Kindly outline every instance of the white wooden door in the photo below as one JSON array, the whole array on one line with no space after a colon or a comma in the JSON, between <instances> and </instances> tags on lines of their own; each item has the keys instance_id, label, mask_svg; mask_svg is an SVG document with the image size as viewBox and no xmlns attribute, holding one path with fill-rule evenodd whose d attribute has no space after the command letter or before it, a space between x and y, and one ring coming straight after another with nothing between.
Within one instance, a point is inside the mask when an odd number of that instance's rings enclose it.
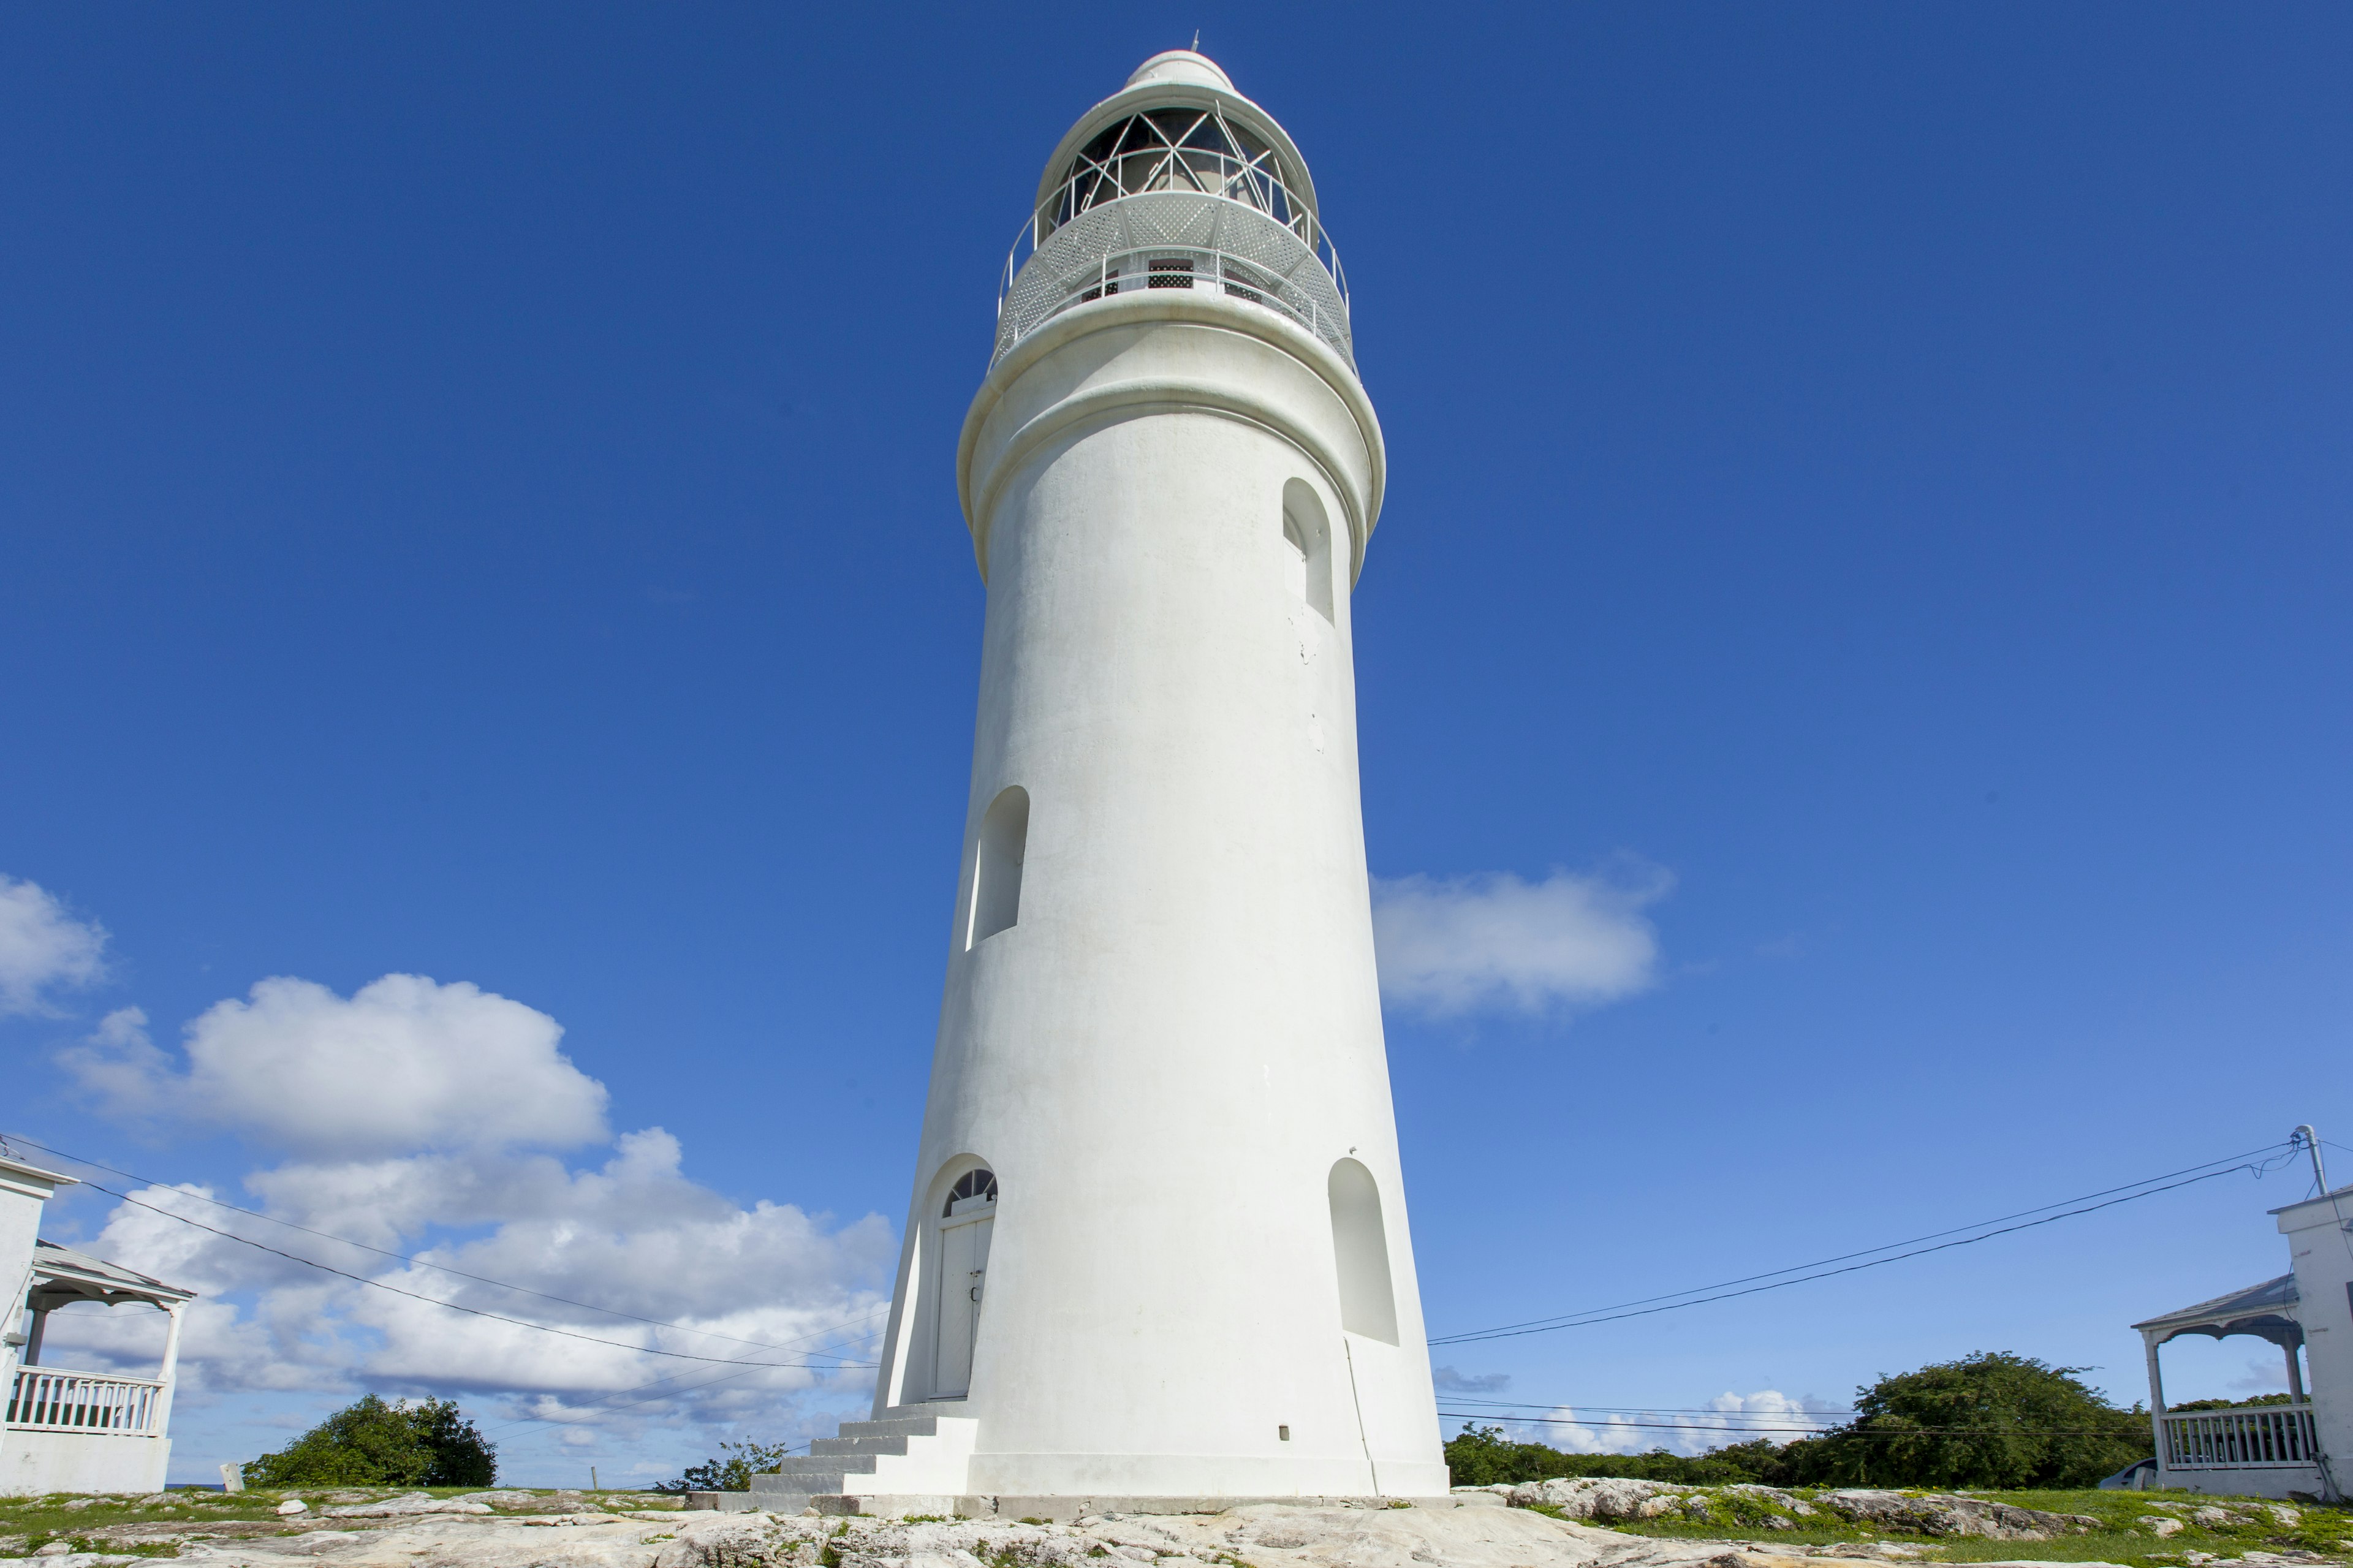
<instances>
[{"instance_id":1,"label":"white wooden door","mask_svg":"<svg viewBox=\"0 0 2353 1568\"><path fill-rule=\"evenodd\" d=\"M942 1224L942 1247L941 1290L936 1361L936 1397L961 1397L968 1392L976 1332L983 1294L993 1220L993 1204L977 1214L955 1216Z\"/></svg>"}]
</instances>

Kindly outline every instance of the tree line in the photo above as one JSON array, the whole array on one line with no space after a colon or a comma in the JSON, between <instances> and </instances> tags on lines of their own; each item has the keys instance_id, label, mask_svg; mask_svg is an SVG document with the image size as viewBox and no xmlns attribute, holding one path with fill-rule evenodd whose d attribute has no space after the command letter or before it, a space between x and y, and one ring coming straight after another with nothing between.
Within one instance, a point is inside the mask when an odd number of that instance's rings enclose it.
<instances>
[{"instance_id":1,"label":"tree line","mask_svg":"<svg viewBox=\"0 0 2353 1568\"><path fill-rule=\"evenodd\" d=\"M1512 1441L1502 1426L1470 1424L1444 1447L1454 1486L1526 1482L1561 1477L1624 1477L1694 1485L1753 1482L1781 1487L1923 1487L2000 1489L2085 1488L2154 1452L2148 1415L2140 1405L2120 1409L2078 1376L2088 1368L2056 1367L2009 1352L1988 1352L1887 1377L1857 1391L1852 1419L1820 1434L1778 1445L1761 1438L1686 1457L1660 1448L1642 1454L1572 1454L1538 1443Z\"/></svg>"}]
</instances>

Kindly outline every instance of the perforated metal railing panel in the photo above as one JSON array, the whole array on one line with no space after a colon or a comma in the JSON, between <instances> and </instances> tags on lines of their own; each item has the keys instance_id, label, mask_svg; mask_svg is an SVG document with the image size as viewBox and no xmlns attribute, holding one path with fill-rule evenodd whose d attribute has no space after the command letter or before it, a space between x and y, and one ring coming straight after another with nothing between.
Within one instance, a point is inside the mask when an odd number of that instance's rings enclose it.
<instances>
[{"instance_id":1,"label":"perforated metal railing panel","mask_svg":"<svg viewBox=\"0 0 2353 1568\"><path fill-rule=\"evenodd\" d=\"M1226 296L1283 314L1332 347L1355 366L1346 300L1318 255L1291 229L1266 214L1236 202L1192 193L1153 192L1092 207L1050 235L1011 279L1003 296L992 365L1021 340L1062 311L1111 292L1176 286L1221 289ZM1190 285L1173 285L1167 279L1189 271Z\"/></svg>"}]
</instances>

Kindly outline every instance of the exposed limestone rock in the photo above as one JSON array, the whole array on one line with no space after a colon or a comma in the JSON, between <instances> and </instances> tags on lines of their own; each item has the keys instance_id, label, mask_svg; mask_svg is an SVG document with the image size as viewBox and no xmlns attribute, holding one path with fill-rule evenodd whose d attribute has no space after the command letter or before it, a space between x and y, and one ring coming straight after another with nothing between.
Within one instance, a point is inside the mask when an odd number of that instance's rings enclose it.
<instances>
[{"instance_id":1,"label":"exposed limestone rock","mask_svg":"<svg viewBox=\"0 0 2353 1568\"><path fill-rule=\"evenodd\" d=\"M2100 1528L2102 1521L2092 1516L2061 1514L1974 1498L1933 1494L1912 1497L1897 1491L1855 1489L1825 1492L1817 1499L1818 1504L1851 1520L1936 1536L1973 1536L2000 1540L2042 1541Z\"/></svg>"},{"instance_id":2,"label":"exposed limestone rock","mask_svg":"<svg viewBox=\"0 0 2353 1568\"><path fill-rule=\"evenodd\" d=\"M1633 1537L1527 1508L1502 1507L1492 1489L1407 1508L1255 1505L1210 1515L1092 1515L1075 1525L1028 1524L996 1519L931 1521L663 1510L601 1511L579 1498L533 1497L539 1508L570 1509L528 1515L494 1511L484 1492L423 1509L417 1494L342 1505L339 1517L303 1531L316 1515L289 1521L284 1534L181 1538L186 1568L1833 1568L1839 1561L1900 1565L1931 1549L1887 1542L1775 1550L1742 1541ZM1694 1488L1638 1481L1591 1479L1508 1490L1562 1499L1549 1507L1620 1519L1661 1512L1742 1536L1757 1531L1766 1509L1790 1510L1799 1500L1772 1489ZM2073 1521L1970 1499L1901 1499L1955 1510L1947 1534L1985 1534L2039 1520ZM0 1568L156 1568L152 1558L67 1552L40 1557L0 1556ZM2248 1568L2319 1561L2306 1553L2247 1553ZM1971 1568L2050 1568L2050 1563L1975 1564Z\"/></svg>"},{"instance_id":3,"label":"exposed limestone rock","mask_svg":"<svg viewBox=\"0 0 2353 1568\"><path fill-rule=\"evenodd\" d=\"M421 1514L488 1514L493 1511L488 1504L452 1499L436 1499L421 1491L394 1497L328 1508L324 1512L330 1518L366 1518L395 1517Z\"/></svg>"},{"instance_id":4,"label":"exposed limestone rock","mask_svg":"<svg viewBox=\"0 0 2353 1568\"><path fill-rule=\"evenodd\" d=\"M1624 1478L1577 1478L1548 1480L1513 1487L1504 1494L1514 1506L1521 1508L1542 1506L1558 1510L1563 1517L1575 1520L1655 1518L1683 1506L1682 1500L1694 1494L1695 1488Z\"/></svg>"}]
</instances>

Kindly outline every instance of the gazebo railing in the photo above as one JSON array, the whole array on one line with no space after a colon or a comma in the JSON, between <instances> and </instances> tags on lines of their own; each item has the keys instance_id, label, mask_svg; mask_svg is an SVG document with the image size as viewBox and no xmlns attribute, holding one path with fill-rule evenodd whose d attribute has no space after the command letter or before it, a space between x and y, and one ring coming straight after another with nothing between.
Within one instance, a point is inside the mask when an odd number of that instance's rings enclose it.
<instances>
[{"instance_id":1,"label":"gazebo railing","mask_svg":"<svg viewBox=\"0 0 2353 1568\"><path fill-rule=\"evenodd\" d=\"M2300 1403L2230 1410L2164 1415L2161 1418L2166 1442L2165 1468L2171 1470L2313 1466L2317 1451L2310 1404Z\"/></svg>"},{"instance_id":2,"label":"gazebo railing","mask_svg":"<svg viewBox=\"0 0 2353 1568\"><path fill-rule=\"evenodd\" d=\"M17 1368L5 1413L5 1425L10 1429L69 1432L101 1432L127 1436L155 1436L155 1419L164 1384L158 1381L127 1378L35 1366Z\"/></svg>"}]
</instances>

